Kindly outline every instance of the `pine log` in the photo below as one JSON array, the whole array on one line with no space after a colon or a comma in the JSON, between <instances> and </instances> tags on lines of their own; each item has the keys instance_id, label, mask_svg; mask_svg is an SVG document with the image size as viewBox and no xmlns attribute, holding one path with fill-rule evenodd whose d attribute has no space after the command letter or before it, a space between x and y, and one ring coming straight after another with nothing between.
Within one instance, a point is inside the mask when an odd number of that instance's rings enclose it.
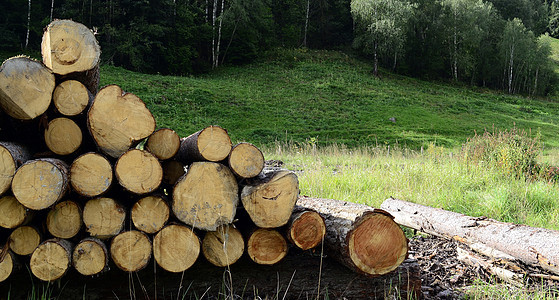
<instances>
[{"instance_id":1,"label":"pine log","mask_svg":"<svg viewBox=\"0 0 559 300\"><path fill-rule=\"evenodd\" d=\"M196 234L190 229L185 226L173 224L174 225L168 225L155 235L153 242L153 249L154 257L158 265L169 272L181 272L186 270L192 266L198 257L200 252L200 243Z\"/></svg>"},{"instance_id":2,"label":"pine log","mask_svg":"<svg viewBox=\"0 0 559 300\"><path fill-rule=\"evenodd\" d=\"M67 271L71 265L72 259L72 245L69 241L55 238L47 240L40 244L35 250L31 256L30 262L29 262L31 271L34 276L44 281L53 281L62 277Z\"/></svg>"},{"instance_id":3,"label":"pine log","mask_svg":"<svg viewBox=\"0 0 559 300\"><path fill-rule=\"evenodd\" d=\"M251 233L247 241L247 254L255 263L265 265L272 265L282 260L287 254L288 249L286 239L277 230L271 229L259 228Z\"/></svg>"},{"instance_id":4,"label":"pine log","mask_svg":"<svg viewBox=\"0 0 559 300\"><path fill-rule=\"evenodd\" d=\"M88 197L96 197L106 192L112 184L113 174L113 170L112 166L108 160L100 154L91 152L82 155L76 159L74 161L70 167L70 182L74 190L79 194Z\"/></svg>"},{"instance_id":5,"label":"pine log","mask_svg":"<svg viewBox=\"0 0 559 300\"><path fill-rule=\"evenodd\" d=\"M542 268L559 275L559 252L556 245L559 245L559 232L542 228L537 228L521 225L501 222L484 217L473 217L436 208L429 207L396 199L389 198L380 206L395 216L395 221L401 225L434 235L454 239L464 243L481 243L512 256L526 264Z\"/></svg>"},{"instance_id":6,"label":"pine log","mask_svg":"<svg viewBox=\"0 0 559 300\"><path fill-rule=\"evenodd\" d=\"M46 158L33 160L27 162L18 169L15 174L12 181L12 192L19 202L29 209L38 210L48 208L58 201L64 196L68 189L69 182L68 175L68 166L62 161L58 159Z\"/></svg>"},{"instance_id":7,"label":"pine log","mask_svg":"<svg viewBox=\"0 0 559 300\"><path fill-rule=\"evenodd\" d=\"M289 221L299 193L299 188L297 176L293 172L286 170L275 170L263 172L258 176L251 180L246 181L241 193L241 199L243 206L256 226L263 228L275 228L285 225Z\"/></svg>"},{"instance_id":8,"label":"pine log","mask_svg":"<svg viewBox=\"0 0 559 300\"><path fill-rule=\"evenodd\" d=\"M21 120L28 120L33 119L43 114L48 108L51 102L53 93L55 86L55 78L51 71L41 63L26 57L19 56L6 60L0 67L0 106L9 115L13 118Z\"/></svg>"},{"instance_id":9,"label":"pine log","mask_svg":"<svg viewBox=\"0 0 559 300\"><path fill-rule=\"evenodd\" d=\"M137 194L145 194L155 191L161 183L163 175L163 171L161 165L156 157L152 154L144 150L132 149L123 154L118 160L115 165L115 175L122 187L131 192Z\"/></svg>"},{"instance_id":10,"label":"pine log","mask_svg":"<svg viewBox=\"0 0 559 300\"><path fill-rule=\"evenodd\" d=\"M185 166L181 163L175 160L167 160L162 163L163 172L163 176L162 183L166 184L167 185L175 185L176 182L186 173L185 168Z\"/></svg>"},{"instance_id":11,"label":"pine log","mask_svg":"<svg viewBox=\"0 0 559 300\"><path fill-rule=\"evenodd\" d=\"M150 152L156 157L160 160L165 160L169 159L173 157L177 154L181 144L179 135L175 131L167 128L163 128L156 131L150 135L146 143L146 150Z\"/></svg>"},{"instance_id":12,"label":"pine log","mask_svg":"<svg viewBox=\"0 0 559 300\"><path fill-rule=\"evenodd\" d=\"M83 275L89 276L98 274L108 269L109 253L104 243L98 239L89 237L83 239L74 247L72 259L73 265L78 272Z\"/></svg>"},{"instance_id":13,"label":"pine log","mask_svg":"<svg viewBox=\"0 0 559 300\"><path fill-rule=\"evenodd\" d=\"M287 237L290 242L302 250L307 250L318 246L324 239L326 232L326 227L324 219L321 215L314 211L306 210L294 212L290 219L287 226Z\"/></svg>"},{"instance_id":14,"label":"pine log","mask_svg":"<svg viewBox=\"0 0 559 300\"><path fill-rule=\"evenodd\" d=\"M110 252L112 260L117 266L120 269L127 272L132 272L140 270L146 267L151 257L152 251L152 244L146 234L135 230L134 230L121 233L113 238L110 248Z\"/></svg>"},{"instance_id":15,"label":"pine log","mask_svg":"<svg viewBox=\"0 0 559 300\"><path fill-rule=\"evenodd\" d=\"M194 162L189 168L187 172L176 184L173 190L173 197L172 208L176 217L181 221L196 228L208 231L215 231L219 225L230 224L234 218L238 202L238 185L235 177L227 167L221 164L212 162Z\"/></svg>"},{"instance_id":16,"label":"pine log","mask_svg":"<svg viewBox=\"0 0 559 300\"><path fill-rule=\"evenodd\" d=\"M61 155L68 155L74 153L82 145L82 132L80 128L73 120L66 118L56 118L49 122L45 131L44 134L45 143L50 150L56 154Z\"/></svg>"},{"instance_id":17,"label":"pine log","mask_svg":"<svg viewBox=\"0 0 559 300\"><path fill-rule=\"evenodd\" d=\"M93 101L93 95L81 82L74 80L67 80L57 85L54 91L52 100L54 105L59 113L65 116L75 116L81 114Z\"/></svg>"},{"instance_id":18,"label":"pine log","mask_svg":"<svg viewBox=\"0 0 559 300\"><path fill-rule=\"evenodd\" d=\"M31 159L32 155L30 151L24 146L20 144L9 142L4 142L0 141L0 195L4 194L10 187L12 182L13 177L17 170L22 164Z\"/></svg>"},{"instance_id":19,"label":"pine log","mask_svg":"<svg viewBox=\"0 0 559 300\"><path fill-rule=\"evenodd\" d=\"M124 93L120 87L116 85L110 85L101 89L97 94L88 112L88 118L87 122L90 133L101 151L114 158L118 157L125 153L129 148L141 140L151 135L155 129L156 124L153 116L142 100L133 94L129 93Z\"/></svg>"},{"instance_id":20,"label":"pine log","mask_svg":"<svg viewBox=\"0 0 559 300\"><path fill-rule=\"evenodd\" d=\"M29 226L20 226L11 233L9 237L9 247L15 254L24 256L32 254L41 242L41 236L38 230L33 227Z\"/></svg>"},{"instance_id":21,"label":"pine log","mask_svg":"<svg viewBox=\"0 0 559 300\"><path fill-rule=\"evenodd\" d=\"M83 222L88 233L92 236L102 239L106 239L114 236L120 233L124 228L124 223L126 215L126 212L124 207L111 198L102 197L93 199L86 202L83 212Z\"/></svg>"},{"instance_id":22,"label":"pine log","mask_svg":"<svg viewBox=\"0 0 559 300\"><path fill-rule=\"evenodd\" d=\"M24 206L19 203L15 197L7 195L3 196L0 196L0 227L11 229L15 228L25 223L29 218L31 214Z\"/></svg>"},{"instance_id":23,"label":"pine log","mask_svg":"<svg viewBox=\"0 0 559 300\"><path fill-rule=\"evenodd\" d=\"M219 267L224 267L229 266L237 262L244 252L245 245L243 237L239 230L231 225L224 225L219 227L218 227L216 231L207 232L202 242L202 252L205 258L212 264Z\"/></svg>"},{"instance_id":24,"label":"pine log","mask_svg":"<svg viewBox=\"0 0 559 300\"><path fill-rule=\"evenodd\" d=\"M82 211L79 205L73 201L62 201L53 206L47 215L46 224L48 231L55 237L63 239L70 239L78 234L82 226Z\"/></svg>"},{"instance_id":25,"label":"pine log","mask_svg":"<svg viewBox=\"0 0 559 300\"><path fill-rule=\"evenodd\" d=\"M297 205L317 212L325 219L326 229L325 243L330 255L354 271L365 274L375 276L383 275L394 270L406 259L408 251L408 242L402 230L389 213L379 209L374 209L369 206L337 200L301 197L297 200Z\"/></svg>"},{"instance_id":26,"label":"pine log","mask_svg":"<svg viewBox=\"0 0 559 300\"><path fill-rule=\"evenodd\" d=\"M188 164L195 161L207 161L218 162L224 160L230 153L232 145L230 138L226 130L218 126L210 126L189 136L181 139L180 149L177 155L177 159L183 163Z\"/></svg>"},{"instance_id":27,"label":"pine log","mask_svg":"<svg viewBox=\"0 0 559 300\"><path fill-rule=\"evenodd\" d=\"M263 169L265 164L264 157L262 153L257 147L252 144L248 143L239 143L233 147L228 157L228 164L233 173L239 177L244 178L251 178L257 176Z\"/></svg>"},{"instance_id":28,"label":"pine log","mask_svg":"<svg viewBox=\"0 0 559 300\"><path fill-rule=\"evenodd\" d=\"M143 197L135 203L131 210L131 218L135 228L149 234L154 234L161 230L169 219L170 211L169 206L162 196L156 195L150 195L152 196Z\"/></svg>"},{"instance_id":29,"label":"pine log","mask_svg":"<svg viewBox=\"0 0 559 300\"><path fill-rule=\"evenodd\" d=\"M99 84L99 71L100 55L101 51L98 43L93 33L85 26L79 23L69 20L55 20L48 25L43 34L41 49L43 61L55 74L61 75L60 81L75 79L81 81L94 95Z\"/></svg>"},{"instance_id":30,"label":"pine log","mask_svg":"<svg viewBox=\"0 0 559 300\"><path fill-rule=\"evenodd\" d=\"M2 282L9 278L14 268L14 262L12 254L9 250L4 249L0 249L0 253L3 253L3 255L0 255L0 282Z\"/></svg>"}]
</instances>

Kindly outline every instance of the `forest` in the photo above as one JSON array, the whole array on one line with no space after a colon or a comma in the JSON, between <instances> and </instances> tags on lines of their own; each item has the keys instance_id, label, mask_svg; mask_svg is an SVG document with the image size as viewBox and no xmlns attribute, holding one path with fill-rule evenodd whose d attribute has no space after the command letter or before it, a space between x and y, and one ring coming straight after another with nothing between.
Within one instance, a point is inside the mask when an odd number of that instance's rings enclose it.
<instances>
[{"instance_id":1,"label":"forest","mask_svg":"<svg viewBox=\"0 0 559 300\"><path fill-rule=\"evenodd\" d=\"M426 79L453 81L462 84L499 89L511 94L545 96L553 93L558 81L554 62L549 58L550 47L541 36L545 34L555 37L559 36L559 3L555 0L283 0L111 0L3 0L0 4L0 51L7 53L24 53L32 55L39 51L43 29L51 20L69 18L84 24L94 31L101 45L103 63L123 67L137 72L182 75L206 73L222 65L247 63L259 58L268 50L280 47L289 48L333 49L354 53L371 62L371 74L379 76L379 69Z\"/></svg>"}]
</instances>

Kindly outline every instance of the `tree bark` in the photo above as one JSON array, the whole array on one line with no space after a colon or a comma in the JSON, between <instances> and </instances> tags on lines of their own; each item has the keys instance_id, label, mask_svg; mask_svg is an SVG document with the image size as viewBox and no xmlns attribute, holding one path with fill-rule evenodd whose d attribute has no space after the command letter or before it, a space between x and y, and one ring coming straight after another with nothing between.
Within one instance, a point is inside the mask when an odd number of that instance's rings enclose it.
<instances>
[{"instance_id":1,"label":"tree bark","mask_svg":"<svg viewBox=\"0 0 559 300\"><path fill-rule=\"evenodd\" d=\"M192 266L198 257L200 252L200 243L196 234L186 226L172 224L174 225L168 225L155 235L153 242L154 257L158 265L167 271L176 273L185 271Z\"/></svg>"},{"instance_id":2,"label":"tree bark","mask_svg":"<svg viewBox=\"0 0 559 300\"><path fill-rule=\"evenodd\" d=\"M333 257L354 271L364 274L375 276L383 275L396 269L407 257L408 248L407 239L399 225L394 222L392 216L383 210L375 209L365 205L334 200L300 197L297 202L299 206L316 211L325 219L326 229L325 244Z\"/></svg>"},{"instance_id":3,"label":"tree bark","mask_svg":"<svg viewBox=\"0 0 559 300\"><path fill-rule=\"evenodd\" d=\"M389 198L380 206L395 216L395 221L401 225L434 235L454 239L466 243L481 243L489 247L500 251L512 256L529 265L539 267L559 275L559 252L556 247L559 243L559 232L551 230L501 222L483 217L473 217L395 199Z\"/></svg>"},{"instance_id":4,"label":"tree bark","mask_svg":"<svg viewBox=\"0 0 559 300\"><path fill-rule=\"evenodd\" d=\"M326 232L326 227L324 219L318 212L301 209L296 209L296 210L291 217L287 226L287 237L290 242L302 250L307 250L318 246L324 239Z\"/></svg>"},{"instance_id":5,"label":"tree bark","mask_svg":"<svg viewBox=\"0 0 559 300\"><path fill-rule=\"evenodd\" d=\"M160 160L166 160L170 159L178 153L181 143L179 135L173 129L163 128L158 130L151 134L146 143L145 149L150 152Z\"/></svg>"},{"instance_id":6,"label":"tree bark","mask_svg":"<svg viewBox=\"0 0 559 300\"><path fill-rule=\"evenodd\" d=\"M299 191L298 181L297 176L293 172L285 170L267 170L259 176L246 181L241 193L241 199L243 206L256 226L263 228L274 228L286 225L292 214L293 210Z\"/></svg>"},{"instance_id":7,"label":"tree bark","mask_svg":"<svg viewBox=\"0 0 559 300\"><path fill-rule=\"evenodd\" d=\"M124 228L124 223L126 215L125 208L114 200L110 198L97 198L87 201L84 207L83 214L83 220L86 230L92 237L96 237L102 239L108 239L120 233Z\"/></svg>"},{"instance_id":8,"label":"tree bark","mask_svg":"<svg viewBox=\"0 0 559 300\"><path fill-rule=\"evenodd\" d=\"M186 164L197 161L206 161L219 162L224 160L231 153L232 143L226 130L218 126L210 126L185 138L181 139L181 144L180 149L177 155L177 159L183 163Z\"/></svg>"},{"instance_id":9,"label":"tree bark","mask_svg":"<svg viewBox=\"0 0 559 300\"><path fill-rule=\"evenodd\" d=\"M105 157L100 154L92 152L88 152L75 159L70 168L70 182L74 190L80 195L88 197L96 197L106 192L112 184L113 176L113 168L109 161Z\"/></svg>"},{"instance_id":10,"label":"tree bark","mask_svg":"<svg viewBox=\"0 0 559 300\"><path fill-rule=\"evenodd\" d=\"M44 132L44 139L47 146L51 151L58 155L68 155L77 151L82 144L82 140L83 138L81 129L73 120L66 118L56 118L49 122Z\"/></svg>"},{"instance_id":11,"label":"tree bark","mask_svg":"<svg viewBox=\"0 0 559 300\"><path fill-rule=\"evenodd\" d=\"M69 180L68 173L69 175L68 166L62 161L57 159L47 158L32 160L27 162L18 169L12 180L12 192L19 202L29 209L38 210L44 209L51 206L62 198L68 190Z\"/></svg>"},{"instance_id":12,"label":"tree bark","mask_svg":"<svg viewBox=\"0 0 559 300\"><path fill-rule=\"evenodd\" d=\"M175 215L179 220L189 225L199 229L210 231L215 231L219 226L232 223L236 210L239 199L237 182L234 176L228 168L222 164L211 162L194 162L189 168L187 172L176 184L173 190L173 197L172 208Z\"/></svg>"},{"instance_id":13,"label":"tree bark","mask_svg":"<svg viewBox=\"0 0 559 300\"><path fill-rule=\"evenodd\" d=\"M205 258L212 264L219 267L224 267L229 266L238 261L244 252L245 246L243 237L239 230L230 225L224 225L219 227L216 231L207 232L202 242L202 252Z\"/></svg>"},{"instance_id":14,"label":"tree bark","mask_svg":"<svg viewBox=\"0 0 559 300\"><path fill-rule=\"evenodd\" d=\"M269 229L259 228L251 233L247 241L247 254L255 263L263 265L272 265L277 263L283 259L287 254L288 249L286 239L276 229Z\"/></svg>"},{"instance_id":15,"label":"tree bark","mask_svg":"<svg viewBox=\"0 0 559 300\"><path fill-rule=\"evenodd\" d=\"M41 115L46 111L50 104L55 86L55 78L51 71L41 63L27 57L19 56L4 61L0 68L0 106L7 114L13 118L21 120L28 120L33 119Z\"/></svg>"},{"instance_id":16,"label":"tree bark","mask_svg":"<svg viewBox=\"0 0 559 300\"><path fill-rule=\"evenodd\" d=\"M13 177L20 166L32 158L32 154L26 146L20 144L9 142L4 142L0 141L0 195L4 194L11 186Z\"/></svg>"},{"instance_id":17,"label":"tree bark","mask_svg":"<svg viewBox=\"0 0 559 300\"><path fill-rule=\"evenodd\" d=\"M55 205L48 213L46 221L46 225L49 232L55 237L65 239L70 239L78 234L82 226L82 210L76 202L70 201L63 201Z\"/></svg>"},{"instance_id":18,"label":"tree bark","mask_svg":"<svg viewBox=\"0 0 559 300\"><path fill-rule=\"evenodd\" d=\"M169 206L162 196L153 195L151 196L143 197L135 203L131 210L131 218L135 228L149 234L154 234L160 231L164 227L168 220L170 215L170 211Z\"/></svg>"},{"instance_id":19,"label":"tree bark","mask_svg":"<svg viewBox=\"0 0 559 300\"><path fill-rule=\"evenodd\" d=\"M67 271L70 268L72 260L72 245L69 241L61 239L49 239L40 244L33 253L30 260L30 269L34 276L43 281L53 281L62 277Z\"/></svg>"},{"instance_id":20,"label":"tree bark","mask_svg":"<svg viewBox=\"0 0 559 300\"><path fill-rule=\"evenodd\" d=\"M88 128L94 140L101 151L114 158L118 157L125 153L133 145L152 134L156 126L154 117L141 99L130 93L124 93L121 88L115 85L109 85L100 90L97 94L88 112Z\"/></svg>"},{"instance_id":21,"label":"tree bark","mask_svg":"<svg viewBox=\"0 0 559 300\"><path fill-rule=\"evenodd\" d=\"M81 274L86 276L90 276L98 274L108 270L109 253L104 243L100 240L95 238L90 237L82 239L74 248L72 259L74 268Z\"/></svg>"},{"instance_id":22,"label":"tree bark","mask_svg":"<svg viewBox=\"0 0 559 300\"><path fill-rule=\"evenodd\" d=\"M230 153L228 157L228 164L232 172L237 176L241 178L251 178L257 176L263 170L265 162L264 157L261 151L255 146L249 143L239 143L232 148Z\"/></svg>"},{"instance_id":23,"label":"tree bark","mask_svg":"<svg viewBox=\"0 0 559 300\"><path fill-rule=\"evenodd\" d=\"M29 255L33 253L33 252L41 242L41 236L39 232L36 228L29 226L20 226L13 231L10 235L9 240L9 247L15 254L20 255Z\"/></svg>"},{"instance_id":24,"label":"tree bark","mask_svg":"<svg viewBox=\"0 0 559 300\"><path fill-rule=\"evenodd\" d=\"M132 230L121 233L112 240L110 248L111 258L118 268L126 272L133 272L138 271L146 267L150 260L152 253L152 244L146 234L139 231Z\"/></svg>"},{"instance_id":25,"label":"tree bark","mask_svg":"<svg viewBox=\"0 0 559 300\"><path fill-rule=\"evenodd\" d=\"M83 113L86 109L93 101L93 94L80 82L76 80L66 80L56 86L53 95L53 102L58 112L63 115L68 116L75 116Z\"/></svg>"},{"instance_id":26,"label":"tree bark","mask_svg":"<svg viewBox=\"0 0 559 300\"><path fill-rule=\"evenodd\" d=\"M0 212L2 212L0 215L0 227L6 228L10 229L15 228L25 223L29 218L31 214L23 205L19 203L15 197L7 195L3 195L5 196L0 196Z\"/></svg>"},{"instance_id":27,"label":"tree bark","mask_svg":"<svg viewBox=\"0 0 559 300\"><path fill-rule=\"evenodd\" d=\"M161 183L163 175L163 171L161 165L155 156L145 150L133 149L123 154L118 160L115 165L115 175L122 187L131 192L137 194L144 194L153 192L158 188Z\"/></svg>"}]
</instances>

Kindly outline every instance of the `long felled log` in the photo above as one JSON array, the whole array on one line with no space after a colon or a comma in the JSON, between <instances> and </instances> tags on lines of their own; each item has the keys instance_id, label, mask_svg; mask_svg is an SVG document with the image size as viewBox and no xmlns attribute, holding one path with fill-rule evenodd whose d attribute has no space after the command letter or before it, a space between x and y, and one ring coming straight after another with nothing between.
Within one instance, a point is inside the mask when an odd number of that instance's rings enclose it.
<instances>
[{"instance_id":1,"label":"long felled log","mask_svg":"<svg viewBox=\"0 0 559 300\"><path fill-rule=\"evenodd\" d=\"M40 244L33 253L30 260L30 269L34 276L44 281L52 281L61 278L67 271L71 265L72 259L72 244L66 240L60 239L49 239Z\"/></svg>"},{"instance_id":2,"label":"long felled log","mask_svg":"<svg viewBox=\"0 0 559 300\"><path fill-rule=\"evenodd\" d=\"M55 20L48 25L44 32L41 45L41 49L43 61L54 73L60 75L59 81L74 79L81 81L88 89L91 93L95 94L99 84L99 69L100 55L101 51L98 43L93 33L85 26L79 23L69 20Z\"/></svg>"},{"instance_id":3,"label":"long felled log","mask_svg":"<svg viewBox=\"0 0 559 300\"><path fill-rule=\"evenodd\" d=\"M89 237L81 240L74 248L73 252L72 261L74 267L80 274L88 276L98 274L108 269L109 253L104 243L98 239Z\"/></svg>"},{"instance_id":4,"label":"long felled log","mask_svg":"<svg viewBox=\"0 0 559 300\"><path fill-rule=\"evenodd\" d=\"M112 261L122 270L128 272L132 272L140 270L146 267L151 257L152 251L152 244L146 234L139 231L134 230L121 233L119 235L115 236L111 243L110 250Z\"/></svg>"},{"instance_id":5,"label":"long felled log","mask_svg":"<svg viewBox=\"0 0 559 300\"><path fill-rule=\"evenodd\" d=\"M62 160L49 158L33 160L27 162L18 169L15 174L12 181L12 192L19 202L29 209L38 210L48 208L58 201L64 196L68 189L69 184L68 167Z\"/></svg>"},{"instance_id":6,"label":"long felled log","mask_svg":"<svg viewBox=\"0 0 559 300\"><path fill-rule=\"evenodd\" d=\"M284 225L289 221L299 192L298 179L294 172L286 170L266 170L257 177L246 181L241 193L241 199L243 206L252 220L258 227L265 228L276 228Z\"/></svg>"},{"instance_id":7,"label":"long felled log","mask_svg":"<svg viewBox=\"0 0 559 300\"><path fill-rule=\"evenodd\" d=\"M0 106L7 114L16 119L23 120L28 120L33 119L41 115L46 111L50 104L55 86L55 78L51 71L41 63L26 57L21 56L8 59L0 66Z\"/></svg>"},{"instance_id":8,"label":"long felled log","mask_svg":"<svg viewBox=\"0 0 559 300\"><path fill-rule=\"evenodd\" d=\"M200 243L198 237L192 230L187 227L182 225L173 224L167 226L155 235L153 242L153 251L154 257L159 266L170 272L181 272L186 270L192 266L198 257L200 252Z\"/></svg>"},{"instance_id":9,"label":"long felled log","mask_svg":"<svg viewBox=\"0 0 559 300\"><path fill-rule=\"evenodd\" d=\"M88 118L87 122L90 133L101 151L114 158L118 157L124 153L133 145L152 134L156 127L155 119L142 100L133 94L129 93L124 93L120 87L115 85L110 85L101 89L97 94L88 112Z\"/></svg>"},{"instance_id":10,"label":"long felled log","mask_svg":"<svg viewBox=\"0 0 559 300\"><path fill-rule=\"evenodd\" d=\"M408 247L407 239L399 225L395 223L392 216L383 210L375 209L365 205L335 200L300 197L297 202L299 206L316 211L325 219L326 229L325 243L331 255L346 266L358 272L371 275L383 275L396 269L407 257Z\"/></svg>"},{"instance_id":11,"label":"long felled log","mask_svg":"<svg viewBox=\"0 0 559 300\"><path fill-rule=\"evenodd\" d=\"M177 159L186 164L195 161L207 161L218 162L224 160L230 153L232 145L230 138L226 130L218 126L209 126L202 130L182 139L179 151L177 154Z\"/></svg>"},{"instance_id":12,"label":"long felled log","mask_svg":"<svg viewBox=\"0 0 559 300\"><path fill-rule=\"evenodd\" d=\"M431 234L455 239L467 243L481 243L491 248L498 250L514 257L529 265L537 266L559 275L559 252L556 245L559 245L559 232L551 230L501 222L483 217L474 217L395 199L389 198L380 206L394 215L396 223Z\"/></svg>"},{"instance_id":13,"label":"long felled log","mask_svg":"<svg viewBox=\"0 0 559 300\"><path fill-rule=\"evenodd\" d=\"M172 208L175 215L179 220L189 225L199 229L210 231L216 230L218 226L232 223L233 219L235 215L238 202L238 185L235 177L226 166L218 163L210 162L196 162L191 164L187 172L176 184L173 190L173 197Z\"/></svg>"},{"instance_id":14,"label":"long felled log","mask_svg":"<svg viewBox=\"0 0 559 300\"><path fill-rule=\"evenodd\" d=\"M30 151L23 145L15 143L10 142L6 142L0 141L0 196L4 193L10 188L14 174L19 167L28 160L31 159L32 155Z\"/></svg>"},{"instance_id":15,"label":"long felled log","mask_svg":"<svg viewBox=\"0 0 559 300\"><path fill-rule=\"evenodd\" d=\"M231 225L225 225L220 227L215 231L207 232L202 242L202 253L207 260L214 265L220 267L224 267L233 264L241 257L244 252L244 240L240 231Z\"/></svg>"},{"instance_id":16,"label":"long felled log","mask_svg":"<svg viewBox=\"0 0 559 300\"><path fill-rule=\"evenodd\" d=\"M76 159L74 161L70 167L70 182L73 188L78 194L89 197L99 196L108 190L112 183L113 173L113 168L109 161L101 155L97 153L90 152L82 155Z\"/></svg>"}]
</instances>

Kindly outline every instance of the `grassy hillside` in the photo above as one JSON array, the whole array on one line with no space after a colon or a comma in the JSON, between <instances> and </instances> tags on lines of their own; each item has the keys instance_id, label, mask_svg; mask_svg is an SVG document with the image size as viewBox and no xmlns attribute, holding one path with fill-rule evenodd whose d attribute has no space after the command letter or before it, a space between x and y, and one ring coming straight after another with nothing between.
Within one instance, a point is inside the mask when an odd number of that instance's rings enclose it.
<instances>
[{"instance_id":1,"label":"grassy hillside","mask_svg":"<svg viewBox=\"0 0 559 300\"><path fill-rule=\"evenodd\" d=\"M287 140L316 142L320 144L341 143L350 146L396 144L417 149L432 142L445 146L458 146L477 131L510 128L514 126L540 132L547 147L558 147L559 104L552 101L505 95L492 91L423 81L385 73L380 80L372 76L369 62L357 59L340 52L325 51L282 50L269 54L267 59L243 67L225 67L205 76L195 77L178 77L140 74L109 66L102 67L101 84L118 84L126 91L134 93L141 97L156 116L159 126L174 128L182 137L211 124L218 124L228 129L234 141L246 140L258 144ZM396 118L395 124L389 118Z\"/></svg>"}]
</instances>

